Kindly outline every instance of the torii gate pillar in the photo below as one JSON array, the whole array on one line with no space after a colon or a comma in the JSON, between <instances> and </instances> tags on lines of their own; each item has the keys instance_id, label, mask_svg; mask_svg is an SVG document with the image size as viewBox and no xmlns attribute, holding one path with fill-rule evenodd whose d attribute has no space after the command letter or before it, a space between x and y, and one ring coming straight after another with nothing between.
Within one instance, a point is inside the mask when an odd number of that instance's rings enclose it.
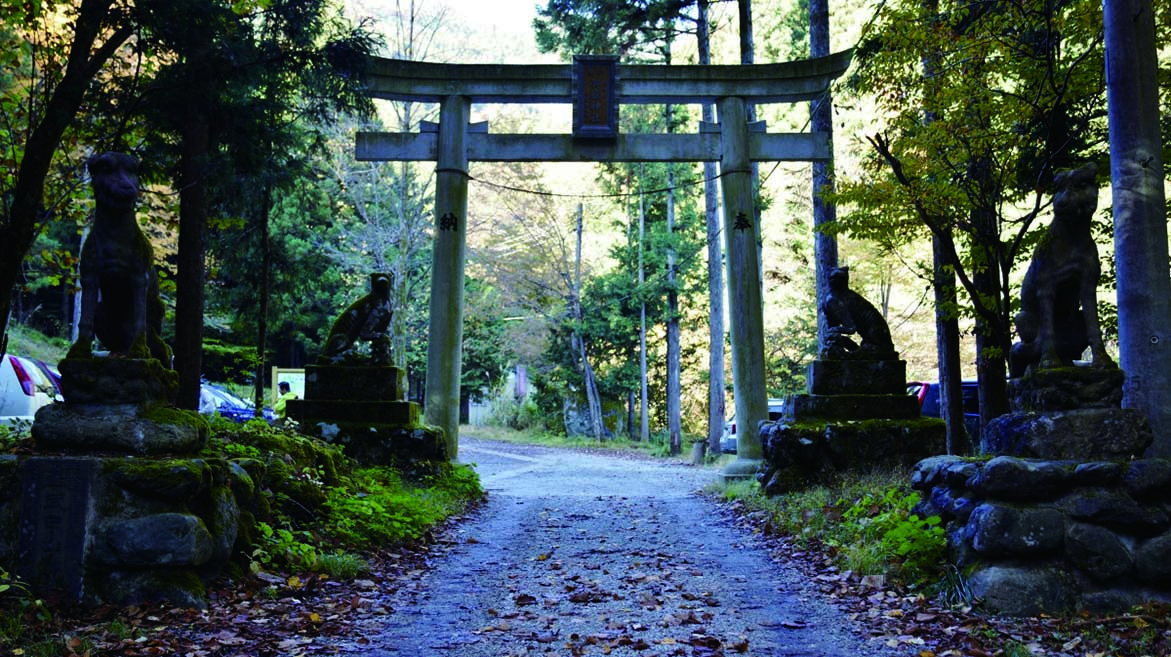
<instances>
[{"instance_id":1,"label":"torii gate pillar","mask_svg":"<svg viewBox=\"0 0 1171 657\"><path fill-rule=\"evenodd\" d=\"M441 427L445 433L449 459L456 460L458 449L464 282L468 196L468 159L466 138L470 116L471 99L463 96L447 96L441 101L436 175L435 230L434 238L424 419L426 423Z\"/></svg>"},{"instance_id":2,"label":"torii gate pillar","mask_svg":"<svg viewBox=\"0 0 1171 657\"><path fill-rule=\"evenodd\" d=\"M726 466L723 475L726 479L753 478L762 459L762 447L757 435L757 424L768 417L765 380L762 299L754 228L755 213L749 153L749 133L745 100L738 97L724 97L718 103L721 137L721 164L727 282L729 296L730 334L737 426L737 459Z\"/></svg>"}]
</instances>

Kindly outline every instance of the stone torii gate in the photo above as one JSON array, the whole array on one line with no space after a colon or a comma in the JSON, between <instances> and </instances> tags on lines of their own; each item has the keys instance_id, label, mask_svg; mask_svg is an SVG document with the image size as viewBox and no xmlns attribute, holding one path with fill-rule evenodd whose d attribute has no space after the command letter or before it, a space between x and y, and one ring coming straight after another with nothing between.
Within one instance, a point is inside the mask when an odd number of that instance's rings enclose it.
<instances>
[{"instance_id":1,"label":"stone torii gate","mask_svg":"<svg viewBox=\"0 0 1171 657\"><path fill-rule=\"evenodd\" d=\"M720 162L736 417L741 427L752 428L768 418L765 379L762 307L750 162L830 160L832 155L827 133L768 134L762 122L748 123L746 104L805 102L821 96L850 63L851 51L815 59L764 65L619 65L612 56L575 57L573 65L488 65L446 64L372 58L368 71L368 95L378 99L440 103L439 125L423 123L418 133L358 133L355 156L361 161L436 161L435 227L424 421L445 429L451 458L457 455L469 161ZM574 106L573 134L490 134L485 123L469 124L472 103L568 103ZM698 134L619 134L617 109L622 104L717 104L719 123L702 125ZM763 454L753 430L739 431L738 458L724 473L729 477L752 476Z\"/></svg>"}]
</instances>

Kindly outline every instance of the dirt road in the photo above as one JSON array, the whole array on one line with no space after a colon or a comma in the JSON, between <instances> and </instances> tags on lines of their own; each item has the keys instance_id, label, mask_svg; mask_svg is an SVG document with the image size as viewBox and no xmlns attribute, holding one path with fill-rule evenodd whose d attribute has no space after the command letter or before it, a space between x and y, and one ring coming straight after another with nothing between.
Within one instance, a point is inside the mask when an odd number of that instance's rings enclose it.
<instances>
[{"instance_id":1,"label":"dirt road","mask_svg":"<svg viewBox=\"0 0 1171 657\"><path fill-rule=\"evenodd\" d=\"M370 643L342 645L343 652L374 657L388 655L486 657L533 655L747 655L845 657L895 655L881 644L862 642L843 613L827 604L796 570L775 562L754 538L720 517L712 504L694 493L719 474L711 469L461 438L460 461L475 464L490 498L485 508L455 532L450 552L411 585L387 596L383 603L390 613L362 632Z\"/></svg>"}]
</instances>

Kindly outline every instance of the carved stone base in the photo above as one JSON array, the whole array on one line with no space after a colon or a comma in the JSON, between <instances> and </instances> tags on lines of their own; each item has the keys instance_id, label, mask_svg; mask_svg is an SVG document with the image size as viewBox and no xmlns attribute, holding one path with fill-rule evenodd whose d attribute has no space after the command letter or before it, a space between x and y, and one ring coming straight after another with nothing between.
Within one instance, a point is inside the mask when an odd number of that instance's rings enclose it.
<instances>
[{"instance_id":1,"label":"carved stone base","mask_svg":"<svg viewBox=\"0 0 1171 657\"><path fill-rule=\"evenodd\" d=\"M290 417L305 425L314 424L320 421L342 421L354 423L383 424L400 426L417 425L420 419L420 410L417 403L404 401L363 401L307 399L305 400L289 400L286 407Z\"/></svg>"},{"instance_id":2,"label":"carved stone base","mask_svg":"<svg viewBox=\"0 0 1171 657\"><path fill-rule=\"evenodd\" d=\"M346 455L365 465L395 465L405 472L418 471L448 460L446 442L440 429L420 425L420 410L418 404L406 401L405 373L400 368L381 366L312 365L306 367L306 399L287 401L288 416L299 423L305 432L342 447Z\"/></svg>"},{"instance_id":3,"label":"carved stone base","mask_svg":"<svg viewBox=\"0 0 1171 657\"><path fill-rule=\"evenodd\" d=\"M133 404L144 406L158 404L173 404L178 385L178 373L164 367L161 362L155 359L111 358L96 357L92 358L66 358L59 362L63 398L69 402L111 404Z\"/></svg>"},{"instance_id":4,"label":"carved stone base","mask_svg":"<svg viewBox=\"0 0 1171 657\"><path fill-rule=\"evenodd\" d=\"M793 417L799 421L817 418L829 420L858 420L881 419L904 420L917 419L920 415L920 409L915 398L904 393L900 395L878 394L865 395L858 394L818 395L802 394L794 395L790 406Z\"/></svg>"},{"instance_id":5,"label":"carved stone base","mask_svg":"<svg viewBox=\"0 0 1171 657\"><path fill-rule=\"evenodd\" d=\"M892 419L915 419L920 415L917 401L906 393L906 362L901 360L867 360L821 359L809 364L807 372L807 394L794 395L787 411L789 418L799 422L811 419L840 420Z\"/></svg>"},{"instance_id":6,"label":"carved stone base","mask_svg":"<svg viewBox=\"0 0 1171 657\"><path fill-rule=\"evenodd\" d=\"M244 517L242 511L257 504L257 494L248 473L224 460L188 458L38 456L27 459L18 475L0 483L0 518L11 509L13 500L19 501L19 547L16 561L22 576L38 595L64 595L70 600L83 603L128 605L164 601L180 607L205 607L207 602L203 577L210 579L230 560Z\"/></svg>"},{"instance_id":7,"label":"carved stone base","mask_svg":"<svg viewBox=\"0 0 1171 657\"><path fill-rule=\"evenodd\" d=\"M111 453L142 455L173 454L192 454L204 448L210 432L206 420L193 411L185 411L164 407L145 409L137 404L79 403L65 401L38 409L31 433L37 446L40 450L79 453Z\"/></svg>"},{"instance_id":8,"label":"carved stone base","mask_svg":"<svg viewBox=\"0 0 1171 657\"><path fill-rule=\"evenodd\" d=\"M1121 408L1122 388L1125 378L1124 372L1119 368L1064 367L1032 371L1017 379L1010 380L1008 393L1013 410L1027 412L1066 411L1087 408Z\"/></svg>"},{"instance_id":9,"label":"carved stone base","mask_svg":"<svg viewBox=\"0 0 1171 657\"><path fill-rule=\"evenodd\" d=\"M908 420L873 419L859 422L803 422L791 424L783 422L762 425L760 435L763 448L766 471L758 477L767 495L774 495L804 489L811 485L828 482L843 472L862 472L886 468L908 468L922 459L946 450L944 422L935 418L916 418Z\"/></svg>"},{"instance_id":10,"label":"carved stone base","mask_svg":"<svg viewBox=\"0 0 1171 657\"><path fill-rule=\"evenodd\" d=\"M406 378L404 369L388 366L368 366L309 365L305 366L305 399L310 400L394 401L402 401L406 399Z\"/></svg>"},{"instance_id":11,"label":"carved stone base","mask_svg":"<svg viewBox=\"0 0 1171 657\"><path fill-rule=\"evenodd\" d=\"M808 384L807 389L809 393L816 395L840 395L857 394L876 395L893 394L906 396L906 362L898 359L883 360L861 359L854 360L832 359L824 359L811 362L807 370Z\"/></svg>"},{"instance_id":12,"label":"carved stone base","mask_svg":"<svg viewBox=\"0 0 1171 657\"><path fill-rule=\"evenodd\" d=\"M438 464L448 461L447 445L444 432L437 427L422 425L380 425L376 424L320 421L310 425L305 425L303 430L330 443L340 445L345 455L364 465L389 465L409 476L431 474Z\"/></svg>"}]
</instances>

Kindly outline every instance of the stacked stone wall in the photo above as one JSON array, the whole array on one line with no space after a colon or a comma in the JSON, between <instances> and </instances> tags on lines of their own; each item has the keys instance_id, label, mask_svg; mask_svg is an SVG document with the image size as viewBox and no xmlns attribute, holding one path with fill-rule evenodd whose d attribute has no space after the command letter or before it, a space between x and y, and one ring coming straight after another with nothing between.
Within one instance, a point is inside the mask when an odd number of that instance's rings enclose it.
<instances>
[{"instance_id":1,"label":"stacked stone wall","mask_svg":"<svg viewBox=\"0 0 1171 657\"><path fill-rule=\"evenodd\" d=\"M989 459L937 456L920 461L912 471L912 484L925 498L917 512L922 516L939 515L949 529L949 542L957 565L965 575L971 592L990 610L1012 615L1124 610L1139 602L1171 599L1171 461L1160 459L1101 461L1053 460L999 456Z\"/></svg>"}]
</instances>

